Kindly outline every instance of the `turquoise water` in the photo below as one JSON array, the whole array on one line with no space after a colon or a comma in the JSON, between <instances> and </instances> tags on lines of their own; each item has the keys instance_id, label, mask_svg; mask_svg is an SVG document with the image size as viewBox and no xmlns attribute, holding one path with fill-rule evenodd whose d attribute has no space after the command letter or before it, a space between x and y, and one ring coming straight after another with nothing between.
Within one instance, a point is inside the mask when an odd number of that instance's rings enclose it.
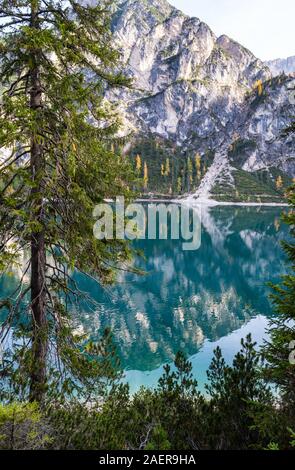
<instances>
[{"instance_id":1,"label":"turquoise water","mask_svg":"<svg viewBox=\"0 0 295 470\"><path fill-rule=\"evenodd\" d=\"M134 264L147 272L143 277L128 273L120 273L116 286L108 289L100 288L96 283L80 277L79 282L82 289L89 292L99 305L96 311L85 310L79 317L79 322L95 339L105 326L111 327L125 373L125 378L130 384L131 390L137 390L141 385L154 386L161 374L163 364L171 362L176 352L181 349L192 360L194 373L202 388L214 348L220 344L226 358L229 362L239 348L241 338L250 332L259 345L266 336L267 319L273 314L268 296L270 291L266 284L270 281L276 282L285 271L285 259L279 241L288 237L288 229L280 220L282 208L232 207L217 207L202 210L202 240L200 249L194 252L183 252L181 241L162 240L138 241L134 245L144 251L145 259L137 259Z\"/></svg>"},{"instance_id":2,"label":"turquoise water","mask_svg":"<svg viewBox=\"0 0 295 470\"><path fill-rule=\"evenodd\" d=\"M93 339L100 337L104 328L111 327L126 378L133 392L142 385L154 386L161 374L163 365L172 362L176 352L182 350L192 361L194 374L202 388L206 378L206 370L211 360L213 351L217 344L221 346L226 360L230 361L239 348L241 338L251 332L257 343L261 344L266 336L265 329L272 312L267 285L268 281L277 282L286 269L285 258L279 241L288 238L288 229L280 220L282 208L266 207L217 207L202 210L202 238L200 248L196 251L182 251L182 241L160 240L139 240L134 245L145 253L145 258L137 258L133 263L147 273L143 276L120 271L116 285L105 289L89 278L76 276L81 289L89 293L99 305L95 310L85 306L76 315L77 328L90 334ZM6 278L0 282L0 294L11 291L16 279Z\"/></svg>"}]
</instances>

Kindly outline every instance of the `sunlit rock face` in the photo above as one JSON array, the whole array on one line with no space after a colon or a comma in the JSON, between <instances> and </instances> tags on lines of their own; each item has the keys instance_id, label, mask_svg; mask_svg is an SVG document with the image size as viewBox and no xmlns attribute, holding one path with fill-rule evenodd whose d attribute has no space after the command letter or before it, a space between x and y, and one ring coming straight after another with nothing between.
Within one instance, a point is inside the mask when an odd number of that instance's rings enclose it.
<instances>
[{"instance_id":1,"label":"sunlit rock face","mask_svg":"<svg viewBox=\"0 0 295 470\"><path fill-rule=\"evenodd\" d=\"M258 99L254 97L247 101L248 109L248 113L247 117L243 122L242 134L246 138L257 142L257 145L245 163L243 168L247 171L252 171L259 168L264 168L268 166L277 167L293 176L295 173L295 158L294 135L283 136L283 132L290 124L293 115L294 118L294 106L291 102L291 90L294 89L295 81L291 76L282 76L277 78L272 82L265 83L265 94Z\"/></svg>"},{"instance_id":2,"label":"sunlit rock face","mask_svg":"<svg viewBox=\"0 0 295 470\"><path fill-rule=\"evenodd\" d=\"M117 2L112 26L116 41L121 50L126 72L133 80L133 89L129 91L118 91L115 96L121 100L121 110L125 118L123 134L128 132L150 134L171 140L184 148L197 149L201 154L209 149L217 150L222 146L227 149L238 136L244 139L253 139L258 144L252 150L243 164L247 172L274 165L283 170L295 175L294 152L294 143L289 139L278 139L282 131L289 123L292 115L288 87L292 86L292 77L282 76L280 80L273 78L269 68L244 47L225 35L217 38L208 26L198 18L190 18L170 5L166 0L129 0ZM263 83L263 96L258 95L257 83Z\"/></svg>"}]
</instances>

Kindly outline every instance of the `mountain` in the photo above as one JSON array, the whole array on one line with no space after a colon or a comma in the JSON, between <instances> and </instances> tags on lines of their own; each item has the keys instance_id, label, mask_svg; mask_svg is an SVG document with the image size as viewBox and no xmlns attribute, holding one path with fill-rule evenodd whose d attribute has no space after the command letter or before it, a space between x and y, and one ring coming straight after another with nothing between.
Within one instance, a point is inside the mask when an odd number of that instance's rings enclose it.
<instances>
[{"instance_id":1,"label":"mountain","mask_svg":"<svg viewBox=\"0 0 295 470\"><path fill-rule=\"evenodd\" d=\"M208 26L196 18L190 18L169 5L165 0L154 0L147 2L135 0L130 0L121 4L113 26L118 43L124 44L123 55L127 73L133 78L137 92L123 98L131 104L128 108L128 122L132 114L131 121L135 129L153 133L165 138L174 140L178 145L195 143L214 134L214 143L218 133L224 131L237 114L246 94L258 80L270 79L270 73L266 66L252 55L249 51L225 36L217 38Z\"/></svg>"},{"instance_id":2,"label":"mountain","mask_svg":"<svg viewBox=\"0 0 295 470\"><path fill-rule=\"evenodd\" d=\"M289 74L295 73L295 56L292 56L285 59L278 59L272 60L265 62L265 63L269 68L273 76L276 76L282 74L282 73Z\"/></svg>"},{"instance_id":3,"label":"mountain","mask_svg":"<svg viewBox=\"0 0 295 470\"><path fill-rule=\"evenodd\" d=\"M136 141L136 151L143 154L143 158L149 160L149 155L144 153L147 146L146 138L156 140L156 147L161 146L165 149L164 156L173 162L173 145L182 151L182 159L192 158L197 153L201 159L201 177L197 178L198 168L191 163L192 169L180 162L181 172L175 175L170 192L174 193L177 185L182 191L196 191L197 197L210 197L213 193L216 198L230 197L238 199L253 196L253 189L259 200L281 199L285 180L295 176L294 143L290 137L281 138L282 130L289 125L292 114L289 100L292 78L284 76L273 77L268 67L253 55L250 51L226 36L216 37L209 27L199 19L188 17L164 0L141 1L129 0L118 4L112 26L117 43L121 46L127 74L133 78L134 89L115 96L121 99L121 108L125 116L124 134L133 133L131 142ZM138 140L145 139L140 150ZM148 152L152 153L151 144ZM163 172L159 167L157 173Z\"/></svg>"},{"instance_id":4,"label":"mountain","mask_svg":"<svg viewBox=\"0 0 295 470\"><path fill-rule=\"evenodd\" d=\"M291 137L282 137L282 132L291 122L293 109L289 99L293 84L292 77L284 75L273 76L268 66L258 59L247 49L227 36L216 37L208 25L197 18L189 17L170 5L166 0L129 0L117 2L112 25L115 39L121 50L126 73L133 79L133 88L114 93L109 91L107 98L120 100L124 126L122 134L129 143L128 150L131 155L140 154L149 169L149 189L154 192L185 193L195 193L195 197L242 200L281 201L286 187L295 175L295 155L294 142Z\"/></svg>"}]
</instances>

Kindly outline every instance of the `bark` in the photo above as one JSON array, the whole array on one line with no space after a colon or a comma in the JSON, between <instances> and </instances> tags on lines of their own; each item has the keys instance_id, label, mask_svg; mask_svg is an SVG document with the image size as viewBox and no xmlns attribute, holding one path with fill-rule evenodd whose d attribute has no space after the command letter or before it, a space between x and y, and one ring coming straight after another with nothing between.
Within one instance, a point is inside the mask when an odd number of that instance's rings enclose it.
<instances>
[{"instance_id":1,"label":"bark","mask_svg":"<svg viewBox=\"0 0 295 470\"><path fill-rule=\"evenodd\" d=\"M33 324L32 351L32 361L30 389L30 400L41 402L44 394L46 383L46 359L48 346L47 337L46 292L45 285L46 255L44 221L44 188L42 176L45 162L43 148L39 141L37 131L31 136L31 148L30 150L31 160L30 164L32 181L36 182L31 192L32 200L32 217L33 221L40 223L42 228L37 230L31 234L31 308ZM40 78L40 67L38 57L38 51L32 51L32 65L30 73L30 80L31 84L30 95L30 108L37 113L42 110L42 86ZM38 11L39 7L38 2L32 2L31 19L31 27L38 29Z\"/></svg>"}]
</instances>

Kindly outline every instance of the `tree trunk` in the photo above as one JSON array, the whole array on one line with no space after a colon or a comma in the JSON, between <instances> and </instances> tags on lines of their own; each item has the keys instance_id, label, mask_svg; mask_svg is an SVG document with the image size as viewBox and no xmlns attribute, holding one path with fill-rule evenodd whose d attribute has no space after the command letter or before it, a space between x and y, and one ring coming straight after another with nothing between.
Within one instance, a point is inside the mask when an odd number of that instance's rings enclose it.
<instances>
[{"instance_id":1,"label":"tree trunk","mask_svg":"<svg viewBox=\"0 0 295 470\"><path fill-rule=\"evenodd\" d=\"M46 360L48 344L47 339L46 293L45 285L46 255L44 224L44 197L43 174L45 161L43 147L38 138L38 132L34 132L31 137L30 160L31 176L32 180L35 184L31 191L32 201L32 220L41 227L31 234L31 305L33 329L32 346L32 361L30 389L30 400L41 402L44 394L46 382ZM42 110L42 87L40 78L39 51L32 51L32 65L30 73L30 109L36 113ZM31 9L31 27L39 29L38 18L39 2L33 1Z\"/></svg>"}]
</instances>

